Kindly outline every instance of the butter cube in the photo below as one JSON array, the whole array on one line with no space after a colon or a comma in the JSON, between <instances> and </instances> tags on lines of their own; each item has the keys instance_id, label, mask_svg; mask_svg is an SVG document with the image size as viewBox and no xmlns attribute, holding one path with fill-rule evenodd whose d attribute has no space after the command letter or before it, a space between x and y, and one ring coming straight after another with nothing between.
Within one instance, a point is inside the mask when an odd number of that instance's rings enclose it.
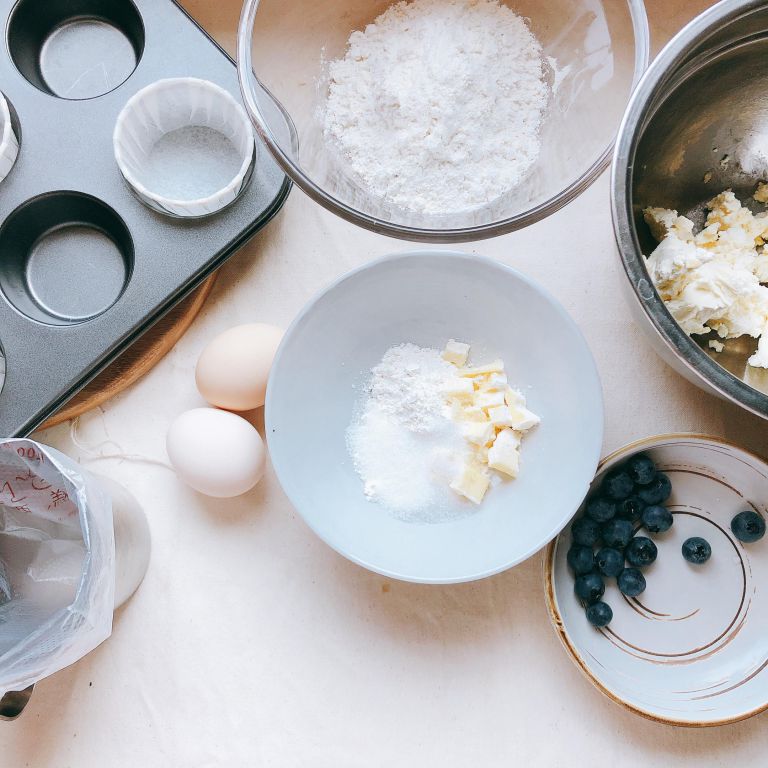
<instances>
[{"instance_id":1,"label":"butter cube","mask_svg":"<svg viewBox=\"0 0 768 768\"><path fill-rule=\"evenodd\" d=\"M461 343L452 339L447 343L442 355L443 359L459 367L464 366L467 360L469 354L470 348L469 344Z\"/></svg>"},{"instance_id":2,"label":"butter cube","mask_svg":"<svg viewBox=\"0 0 768 768\"><path fill-rule=\"evenodd\" d=\"M481 384L481 389L490 391L497 390L504 392L508 386L508 380L506 374L503 372L497 372L489 375Z\"/></svg>"},{"instance_id":3,"label":"butter cube","mask_svg":"<svg viewBox=\"0 0 768 768\"><path fill-rule=\"evenodd\" d=\"M523 395L519 392L508 387L505 391L505 401L508 406L513 407L525 407L526 401Z\"/></svg>"},{"instance_id":4,"label":"butter cube","mask_svg":"<svg viewBox=\"0 0 768 768\"><path fill-rule=\"evenodd\" d=\"M488 409L488 415L491 423L496 428L513 427L515 423L511 409L505 405L499 405Z\"/></svg>"},{"instance_id":5,"label":"butter cube","mask_svg":"<svg viewBox=\"0 0 768 768\"><path fill-rule=\"evenodd\" d=\"M492 469L502 473L512 478L516 478L519 471L519 453L520 437L511 429L504 429L499 433L490 449L488 453L488 466Z\"/></svg>"},{"instance_id":6,"label":"butter cube","mask_svg":"<svg viewBox=\"0 0 768 768\"><path fill-rule=\"evenodd\" d=\"M483 446L493 441L495 434L494 426L489 422L467 421L462 424L462 433L467 440L474 445Z\"/></svg>"},{"instance_id":7,"label":"butter cube","mask_svg":"<svg viewBox=\"0 0 768 768\"><path fill-rule=\"evenodd\" d=\"M474 387L472 381L465 378L460 378L458 376L446 383L442 393L448 397L455 397L463 399L467 398L471 398L474 393Z\"/></svg>"},{"instance_id":8,"label":"butter cube","mask_svg":"<svg viewBox=\"0 0 768 768\"><path fill-rule=\"evenodd\" d=\"M489 374L504 372L504 364L502 360L498 359L484 366L462 368L459 372L459 375L469 377L483 376Z\"/></svg>"},{"instance_id":9,"label":"butter cube","mask_svg":"<svg viewBox=\"0 0 768 768\"><path fill-rule=\"evenodd\" d=\"M455 480L450 484L450 488L476 504L480 504L490 485L490 478L488 474L484 469L473 464L467 464L459 474Z\"/></svg>"},{"instance_id":10,"label":"butter cube","mask_svg":"<svg viewBox=\"0 0 768 768\"><path fill-rule=\"evenodd\" d=\"M523 434L511 428L503 428L497 435L490 448L496 447L497 449L508 448L521 449Z\"/></svg>"},{"instance_id":11,"label":"butter cube","mask_svg":"<svg viewBox=\"0 0 768 768\"><path fill-rule=\"evenodd\" d=\"M488 416L483 409L473 405L464 408L464 420L468 421L483 422L488 422Z\"/></svg>"},{"instance_id":12,"label":"butter cube","mask_svg":"<svg viewBox=\"0 0 768 768\"><path fill-rule=\"evenodd\" d=\"M469 421L470 422L488 422L488 416L484 411L476 406L454 399L451 403L451 417L454 421L461 422Z\"/></svg>"},{"instance_id":13,"label":"butter cube","mask_svg":"<svg viewBox=\"0 0 768 768\"><path fill-rule=\"evenodd\" d=\"M525 407L518 407L520 406L510 408L513 423L511 425L515 430L522 431L527 431L540 423L540 418Z\"/></svg>"},{"instance_id":14,"label":"butter cube","mask_svg":"<svg viewBox=\"0 0 768 768\"><path fill-rule=\"evenodd\" d=\"M505 397L503 392L496 391L484 392L481 391L476 394L474 399L474 403L477 407L489 409L495 407L505 405Z\"/></svg>"}]
</instances>

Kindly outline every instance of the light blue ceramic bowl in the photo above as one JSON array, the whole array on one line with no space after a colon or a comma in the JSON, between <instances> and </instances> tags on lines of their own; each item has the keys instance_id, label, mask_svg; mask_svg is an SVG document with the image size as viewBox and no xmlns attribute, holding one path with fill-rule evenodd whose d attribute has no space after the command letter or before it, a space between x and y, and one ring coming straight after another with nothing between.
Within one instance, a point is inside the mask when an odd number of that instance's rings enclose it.
<instances>
[{"instance_id":1,"label":"light blue ceramic bowl","mask_svg":"<svg viewBox=\"0 0 768 768\"><path fill-rule=\"evenodd\" d=\"M495 261L466 254L432 251L388 256L347 274L311 301L288 329L273 365L266 400L266 429L272 463L284 490L305 521L324 541L352 561L389 577L424 583L453 583L483 578L522 562L548 543L577 511L594 476L602 445L603 411L601 387L592 355L577 326L557 301L527 277ZM481 506L462 518L432 525L404 522L364 496L362 483L348 454L345 437L362 385L389 346L406 342L441 348L450 337L471 343L478 359L504 358L511 382L526 394L530 408L542 417L542 424L524 440L520 477L490 490Z\"/></svg>"}]
</instances>

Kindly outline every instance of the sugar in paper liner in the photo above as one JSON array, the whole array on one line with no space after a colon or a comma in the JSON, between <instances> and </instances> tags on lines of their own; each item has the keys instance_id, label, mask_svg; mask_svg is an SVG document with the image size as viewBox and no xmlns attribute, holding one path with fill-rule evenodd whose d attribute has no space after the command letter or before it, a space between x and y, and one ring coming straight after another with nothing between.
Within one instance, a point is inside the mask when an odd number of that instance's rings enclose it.
<instances>
[{"instance_id":1,"label":"sugar in paper liner","mask_svg":"<svg viewBox=\"0 0 768 768\"><path fill-rule=\"evenodd\" d=\"M202 217L217 212L234 201L247 185L253 169L255 149L252 127L245 111L232 95L214 83L196 78L175 78L157 81L135 94L128 102L118 117L113 138L115 158L123 176L142 201L159 212L179 217ZM191 200L170 199L145 186L141 180L142 170L153 147L162 136L178 129L192 126L205 127L218 131L230 140L242 161L237 175L223 188L208 197Z\"/></svg>"},{"instance_id":2,"label":"sugar in paper liner","mask_svg":"<svg viewBox=\"0 0 768 768\"><path fill-rule=\"evenodd\" d=\"M10 172L16 161L19 151L19 141L12 124L11 119L10 106L1 92L0 95L0 184Z\"/></svg>"}]
</instances>

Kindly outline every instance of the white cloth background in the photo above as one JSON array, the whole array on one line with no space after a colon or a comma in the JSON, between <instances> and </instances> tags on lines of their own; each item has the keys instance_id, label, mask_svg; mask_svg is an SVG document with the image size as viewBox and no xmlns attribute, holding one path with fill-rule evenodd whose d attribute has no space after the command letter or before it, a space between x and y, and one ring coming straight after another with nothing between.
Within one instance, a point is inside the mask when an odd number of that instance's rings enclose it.
<instances>
[{"instance_id":1,"label":"white cloth background","mask_svg":"<svg viewBox=\"0 0 768 768\"><path fill-rule=\"evenodd\" d=\"M141 590L116 617L113 637L80 663L39 684L23 718L0 726L0 767L144 768L233 766L295 768L525 766L710 766L763 764L768 742L767 715L726 728L698 731L656 725L628 713L597 692L572 665L552 631L544 604L541 554L507 573L470 585L431 587L392 582L350 564L318 540L290 507L271 471L250 495L226 502L196 496L164 468L105 460L89 466L127 485L146 507L154 541L150 569ZM464 248L506 261L545 284L568 309L587 336L601 372L606 399L605 452L650 433L687 430L723 436L759 453L768 454L768 430L760 420L700 392L658 361L632 323L620 292L621 275L609 217L608 179L605 173L590 190L560 213L522 232ZM152 373L126 393L81 420L82 438L91 446L109 438L127 452L163 459L166 427L177 413L203 403L194 387L193 366L204 343L219 331L249 320L285 325L314 293L347 270L379 255L411 247L354 228L313 205L295 189L280 217L225 266L210 302L189 333ZM648 0L655 49L708 3L703 0ZM240 2L187 0L185 4L198 20L232 50ZM81 455L63 426L35 436L76 457Z\"/></svg>"}]
</instances>

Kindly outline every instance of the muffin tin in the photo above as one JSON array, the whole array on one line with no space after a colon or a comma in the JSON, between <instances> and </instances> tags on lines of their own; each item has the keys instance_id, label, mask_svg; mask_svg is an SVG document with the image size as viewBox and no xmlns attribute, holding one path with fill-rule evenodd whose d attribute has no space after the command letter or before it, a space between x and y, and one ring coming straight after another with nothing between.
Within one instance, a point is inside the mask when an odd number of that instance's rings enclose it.
<instances>
[{"instance_id":1,"label":"muffin tin","mask_svg":"<svg viewBox=\"0 0 768 768\"><path fill-rule=\"evenodd\" d=\"M0 51L0 87L7 98L22 146L16 164L0 188L0 384L5 379L0 398L0 436L25 435L41 423L272 218L286 199L291 185L258 141L252 181L234 204L214 216L193 220L176 220L146 208L133 194L121 176L113 155L112 136L118 114L133 94L162 78L188 76L211 80L239 98L237 74L232 61L174 1L165 0L0 0L0 20L6 21L7 43Z\"/></svg>"}]
</instances>

